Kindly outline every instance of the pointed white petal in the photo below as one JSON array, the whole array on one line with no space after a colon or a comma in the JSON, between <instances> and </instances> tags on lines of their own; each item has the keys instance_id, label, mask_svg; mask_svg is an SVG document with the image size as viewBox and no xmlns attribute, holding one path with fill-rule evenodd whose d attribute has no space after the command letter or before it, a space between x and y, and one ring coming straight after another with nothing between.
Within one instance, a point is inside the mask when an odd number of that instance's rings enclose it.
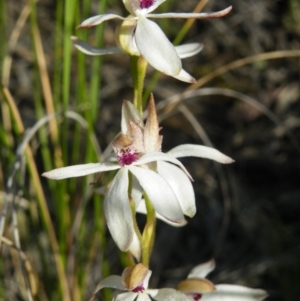
<instances>
[{"instance_id":1,"label":"pointed white petal","mask_svg":"<svg viewBox=\"0 0 300 301\"><path fill-rule=\"evenodd\" d=\"M122 282L122 276L112 275L100 281L93 293L89 300L94 300L95 296L101 289L106 288L112 288L122 290L126 290Z\"/></svg>"},{"instance_id":2,"label":"pointed white petal","mask_svg":"<svg viewBox=\"0 0 300 301\"><path fill-rule=\"evenodd\" d=\"M135 204L135 208L137 208L139 205L142 199L143 190L139 183L139 181L133 175L132 180L132 190L131 194L132 200L133 200Z\"/></svg>"},{"instance_id":3,"label":"pointed white petal","mask_svg":"<svg viewBox=\"0 0 300 301\"><path fill-rule=\"evenodd\" d=\"M201 300L208 301L260 301L266 298L268 296L267 295L266 291L259 289L254 289L246 287L235 285L230 285L222 284L220 285L216 285L216 291L210 293L206 293L202 294L202 296Z\"/></svg>"},{"instance_id":4,"label":"pointed white petal","mask_svg":"<svg viewBox=\"0 0 300 301\"><path fill-rule=\"evenodd\" d=\"M134 231L133 238L132 242L128 250L135 258L139 263L141 256L141 246L137 236L135 232Z\"/></svg>"},{"instance_id":5,"label":"pointed white petal","mask_svg":"<svg viewBox=\"0 0 300 301\"><path fill-rule=\"evenodd\" d=\"M119 294L112 300L115 301L131 301L135 300L135 298L139 295L136 293L130 292L127 292Z\"/></svg>"},{"instance_id":6,"label":"pointed white petal","mask_svg":"<svg viewBox=\"0 0 300 301\"><path fill-rule=\"evenodd\" d=\"M140 2L142 2L139 0L123 0L123 2L127 10L133 15L145 15L154 10L161 4L167 0L159 0L153 1L153 4L148 7L142 7Z\"/></svg>"},{"instance_id":7,"label":"pointed white petal","mask_svg":"<svg viewBox=\"0 0 300 301\"><path fill-rule=\"evenodd\" d=\"M135 162L131 165L140 165L152 162L159 161L165 161L170 162L180 167L186 174L191 180L193 180L191 176L181 162L175 158L175 156L167 154L160 152L151 152L146 154L140 158Z\"/></svg>"},{"instance_id":8,"label":"pointed white petal","mask_svg":"<svg viewBox=\"0 0 300 301\"><path fill-rule=\"evenodd\" d=\"M147 289L145 293L151 296L152 297L156 296L158 294L159 290L160 289Z\"/></svg>"},{"instance_id":9,"label":"pointed white petal","mask_svg":"<svg viewBox=\"0 0 300 301\"><path fill-rule=\"evenodd\" d=\"M214 270L215 266L215 262L213 259L209 261L196 266L192 269L187 278L205 278L210 272Z\"/></svg>"},{"instance_id":10,"label":"pointed white petal","mask_svg":"<svg viewBox=\"0 0 300 301\"><path fill-rule=\"evenodd\" d=\"M227 156L223 154L217 150L213 148L200 145L184 144L185 145L180 145L170 150L167 154L177 158L184 157L189 157L187 156L205 158L217 161L217 162L225 164L233 163L235 161L234 160Z\"/></svg>"},{"instance_id":11,"label":"pointed white petal","mask_svg":"<svg viewBox=\"0 0 300 301\"><path fill-rule=\"evenodd\" d=\"M156 69L168 75L175 76L179 74L182 68L181 61L174 47L165 35L157 24L143 17L138 18L137 26L135 36L137 46L140 52L149 63Z\"/></svg>"},{"instance_id":12,"label":"pointed white petal","mask_svg":"<svg viewBox=\"0 0 300 301\"><path fill-rule=\"evenodd\" d=\"M61 179L78 177L96 173L107 171L116 170L120 168L120 165L109 163L91 163L87 164L83 164L65 167L60 168L52 170L48 172L45 172L41 175L48 178L57 180Z\"/></svg>"},{"instance_id":13,"label":"pointed white petal","mask_svg":"<svg viewBox=\"0 0 300 301\"><path fill-rule=\"evenodd\" d=\"M131 244L133 239L134 231L132 218L132 214L127 193L129 180L128 179L128 168L122 168L116 175L105 197L104 202L104 212L109 230L115 242L119 248L123 251L127 251Z\"/></svg>"},{"instance_id":14,"label":"pointed white petal","mask_svg":"<svg viewBox=\"0 0 300 301\"><path fill-rule=\"evenodd\" d=\"M181 227L186 225L187 223L188 222L184 219L181 223L176 223L172 222L167 219L166 219L162 216L156 212L156 217L161 220L165 222L174 227ZM143 199L140 203L136 211L137 213L146 214L147 214L147 212L145 204L145 200Z\"/></svg>"},{"instance_id":15,"label":"pointed white petal","mask_svg":"<svg viewBox=\"0 0 300 301\"><path fill-rule=\"evenodd\" d=\"M180 58L182 59L193 56L200 52L203 48L203 44L197 43L191 43L189 44L185 44L177 46L175 46L176 51Z\"/></svg>"},{"instance_id":16,"label":"pointed white petal","mask_svg":"<svg viewBox=\"0 0 300 301\"><path fill-rule=\"evenodd\" d=\"M101 288L98 288L98 290L104 288L111 288L121 290L126 290L122 281L122 277L118 275L113 275L109 276L100 281L98 285Z\"/></svg>"},{"instance_id":17,"label":"pointed white petal","mask_svg":"<svg viewBox=\"0 0 300 301\"><path fill-rule=\"evenodd\" d=\"M185 294L178 291L174 289L168 288L162 288L164 289L154 290L147 290L147 294L148 293L148 291L152 298L152 300L159 301L191 301L192 299Z\"/></svg>"},{"instance_id":18,"label":"pointed white petal","mask_svg":"<svg viewBox=\"0 0 300 301\"><path fill-rule=\"evenodd\" d=\"M118 47L107 49L103 49L97 48L81 40L75 36L72 36L71 39L72 40L75 47L80 51L88 55L97 56L105 55L110 54L114 54L123 53Z\"/></svg>"},{"instance_id":19,"label":"pointed white petal","mask_svg":"<svg viewBox=\"0 0 300 301\"><path fill-rule=\"evenodd\" d=\"M117 19L124 20L126 19L118 15L114 14L102 14L104 15L99 15L92 17L89 18L83 21L77 28L77 29L82 28L89 28L100 24L105 21L113 19Z\"/></svg>"},{"instance_id":20,"label":"pointed white petal","mask_svg":"<svg viewBox=\"0 0 300 301\"><path fill-rule=\"evenodd\" d=\"M187 176L181 169L174 165L160 160L157 164L157 172L166 180L168 184L172 187L173 191L177 197L183 213L188 216L192 218L196 212L195 199L193 187L190 180Z\"/></svg>"},{"instance_id":21,"label":"pointed white petal","mask_svg":"<svg viewBox=\"0 0 300 301\"><path fill-rule=\"evenodd\" d=\"M173 75L171 75L175 78L184 82L191 83L196 83L196 81L194 77L193 77L189 74L183 69L182 68L179 74L174 76Z\"/></svg>"},{"instance_id":22,"label":"pointed white petal","mask_svg":"<svg viewBox=\"0 0 300 301\"><path fill-rule=\"evenodd\" d=\"M150 18L175 18L194 19L209 19L218 18L222 17L226 15L232 10L232 6L230 6L223 10L217 12L201 13L172 13L152 14L148 14L147 17Z\"/></svg>"},{"instance_id":23,"label":"pointed white petal","mask_svg":"<svg viewBox=\"0 0 300 301\"><path fill-rule=\"evenodd\" d=\"M130 120L137 124L142 128L144 127L143 120L143 118L139 112L135 107L132 102L124 100L122 107L122 111L121 128L122 133L126 134L129 128L129 120Z\"/></svg>"},{"instance_id":24,"label":"pointed white petal","mask_svg":"<svg viewBox=\"0 0 300 301\"><path fill-rule=\"evenodd\" d=\"M138 180L140 184L148 196L156 211L167 219L174 222L182 223L184 219L181 208L175 195L172 189L166 181L159 175L155 172L151 170L130 165L128 168L134 175Z\"/></svg>"}]
</instances>

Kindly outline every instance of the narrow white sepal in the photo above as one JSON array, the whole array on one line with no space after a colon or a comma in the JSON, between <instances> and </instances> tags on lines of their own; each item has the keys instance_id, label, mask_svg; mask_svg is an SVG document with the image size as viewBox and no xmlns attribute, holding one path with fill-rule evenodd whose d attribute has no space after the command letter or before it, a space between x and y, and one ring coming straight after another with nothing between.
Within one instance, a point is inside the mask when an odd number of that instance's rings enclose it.
<instances>
[{"instance_id":1,"label":"narrow white sepal","mask_svg":"<svg viewBox=\"0 0 300 301\"><path fill-rule=\"evenodd\" d=\"M193 180L191 176L182 163L173 156L165 153L159 152L151 152L146 154L140 158L135 162L131 165L139 165L146 164L152 162L159 161L163 161L170 162L180 167L186 174L190 179L191 180Z\"/></svg>"},{"instance_id":2,"label":"narrow white sepal","mask_svg":"<svg viewBox=\"0 0 300 301\"><path fill-rule=\"evenodd\" d=\"M214 270L215 266L215 262L213 259L209 261L196 266L192 269L188 275L187 279L192 278L206 278L206 277L210 272Z\"/></svg>"},{"instance_id":3,"label":"narrow white sepal","mask_svg":"<svg viewBox=\"0 0 300 301\"><path fill-rule=\"evenodd\" d=\"M184 219L183 213L176 196L172 189L166 181L159 175L155 172L151 170L130 165L128 168L132 173L139 181L141 186L149 198L155 209L158 213L167 219L174 222L182 223Z\"/></svg>"},{"instance_id":4,"label":"narrow white sepal","mask_svg":"<svg viewBox=\"0 0 300 301\"><path fill-rule=\"evenodd\" d=\"M152 299L152 300L159 301L191 301L192 299L191 297L174 289L168 288L164 288L156 291L150 292Z\"/></svg>"},{"instance_id":5,"label":"narrow white sepal","mask_svg":"<svg viewBox=\"0 0 300 301\"><path fill-rule=\"evenodd\" d=\"M148 14L147 17L150 18L175 18L194 19L209 19L218 18L222 17L226 15L232 10L232 6L230 6L225 9L220 11L215 12L201 13L172 13L152 14Z\"/></svg>"},{"instance_id":6,"label":"narrow white sepal","mask_svg":"<svg viewBox=\"0 0 300 301\"><path fill-rule=\"evenodd\" d=\"M137 236L135 232L134 231L133 238L133 239L128 250L129 250L132 255L134 256L138 263L140 261L141 255L141 246Z\"/></svg>"},{"instance_id":7,"label":"narrow white sepal","mask_svg":"<svg viewBox=\"0 0 300 301\"><path fill-rule=\"evenodd\" d=\"M174 47L157 24L151 21L144 17L139 17L135 34L135 36L137 47L144 58L156 69L167 75L175 76L179 74L182 68L181 61Z\"/></svg>"},{"instance_id":8,"label":"narrow white sepal","mask_svg":"<svg viewBox=\"0 0 300 301\"><path fill-rule=\"evenodd\" d=\"M227 156L223 154L219 151L213 148L205 146L200 145L184 144L185 145L180 145L170 150L167 154L177 158L190 156L193 157L197 157L209 159L225 164L233 163L235 161L234 160Z\"/></svg>"},{"instance_id":9,"label":"narrow white sepal","mask_svg":"<svg viewBox=\"0 0 300 301\"><path fill-rule=\"evenodd\" d=\"M77 28L89 28L100 24L105 21L113 19L116 19L125 20L125 18L115 14L104 14L102 15L97 15L89 18L83 21Z\"/></svg>"},{"instance_id":10,"label":"narrow white sepal","mask_svg":"<svg viewBox=\"0 0 300 301\"><path fill-rule=\"evenodd\" d=\"M115 47L116 48L103 49L97 48L81 40L75 36L72 36L71 39L72 40L75 47L80 51L88 55L94 56L98 56L112 54L116 54L123 53L119 48Z\"/></svg>"},{"instance_id":11,"label":"narrow white sepal","mask_svg":"<svg viewBox=\"0 0 300 301\"><path fill-rule=\"evenodd\" d=\"M203 44L197 43L192 43L188 44L185 44L177 46L175 46L176 51L179 57L182 59L193 56L200 52L203 48Z\"/></svg>"},{"instance_id":12,"label":"narrow white sepal","mask_svg":"<svg viewBox=\"0 0 300 301\"><path fill-rule=\"evenodd\" d=\"M220 285L215 285L216 289L217 290L209 293L203 293L201 299L201 300L208 301L260 301L266 298L268 295L265 290L259 289L255 289L242 286L225 284L218 284Z\"/></svg>"},{"instance_id":13,"label":"narrow white sepal","mask_svg":"<svg viewBox=\"0 0 300 301\"><path fill-rule=\"evenodd\" d=\"M109 230L115 242L119 248L123 251L127 251L131 244L133 239L134 231L131 208L130 207L128 196L128 186L129 182L128 175L128 168L123 167L115 176L107 193L104 200L104 212Z\"/></svg>"},{"instance_id":14,"label":"narrow white sepal","mask_svg":"<svg viewBox=\"0 0 300 301\"><path fill-rule=\"evenodd\" d=\"M177 76L171 75L175 78L184 82L191 83L191 84L196 83L196 79L189 74L183 69L182 68L180 72Z\"/></svg>"},{"instance_id":15,"label":"narrow white sepal","mask_svg":"<svg viewBox=\"0 0 300 301\"><path fill-rule=\"evenodd\" d=\"M142 187L140 185L139 181L133 175L132 180L132 189L131 194L132 200L133 200L135 204L135 208L137 208L139 205L142 199L143 191Z\"/></svg>"},{"instance_id":16,"label":"narrow white sepal","mask_svg":"<svg viewBox=\"0 0 300 301\"><path fill-rule=\"evenodd\" d=\"M125 292L117 295L117 296L114 297L113 301L135 301L137 298L138 296L138 301L147 301L151 301L149 297L145 300L144 295L147 297L147 294L141 294L136 293L129 291L130 292Z\"/></svg>"},{"instance_id":17,"label":"narrow white sepal","mask_svg":"<svg viewBox=\"0 0 300 301\"><path fill-rule=\"evenodd\" d=\"M190 180L187 176L181 169L176 166L167 162L159 161L157 164L157 171L167 182L171 187L177 198L182 209L183 214L188 216L192 218L196 212L195 199L193 187Z\"/></svg>"},{"instance_id":18,"label":"narrow white sepal","mask_svg":"<svg viewBox=\"0 0 300 301\"><path fill-rule=\"evenodd\" d=\"M165 218L156 212L156 216L157 218L174 227L181 227L186 225L187 223L188 222L184 219L181 223L175 223ZM146 216L147 212L144 198L140 203L137 209L136 210L137 213L145 214Z\"/></svg>"},{"instance_id":19,"label":"narrow white sepal","mask_svg":"<svg viewBox=\"0 0 300 301\"><path fill-rule=\"evenodd\" d=\"M125 288L123 284L122 277L117 275L112 275L105 278L99 282L97 286L89 300L94 300L95 296L101 289L106 288L110 288L122 290L125 290Z\"/></svg>"},{"instance_id":20,"label":"narrow white sepal","mask_svg":"<svg viewBox=\"0 0 300 301\"><path fill-rule=\"evenodd\" d=\"M60 168L52 170L48 172L45 172L41 175L43 176L51 179L58 180L67 178L71 178L83 176L96 173L108 171L115 170L120 168L120 165L109 163L91 163L87 164L83 164L65 167Z\"/></svg>"}]
</instances>

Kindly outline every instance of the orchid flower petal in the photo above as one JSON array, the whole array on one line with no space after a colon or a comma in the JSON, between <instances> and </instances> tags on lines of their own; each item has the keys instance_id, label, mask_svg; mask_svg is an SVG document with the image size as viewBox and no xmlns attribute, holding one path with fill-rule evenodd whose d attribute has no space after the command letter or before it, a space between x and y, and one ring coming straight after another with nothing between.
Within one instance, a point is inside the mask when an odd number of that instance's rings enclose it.
<instances>
[{"instance_id":1,"label":"orchid flower petal","mask_svg":"<svg viewBox=\"0 0 300 301\"><path fill-rule=\"evenodd\" d=\"M151 299L149 295L146 293L142 293L144 294L139 294L137 299L135 300L138 301L153 301L153 299Z\"/></svg>"},{"instance_id":2,"label":"orchid flower petal","mask_svg":"<svg viewBox=\"0 0 300 301\"><path fill-rule=\"evenodd\" d=\"M267 297L267 293L264 290L260 289L254 289L246 287L235 285L219 284L221 285L215 285L216 289L216 291L209 293L203 293L200 301L255 301L260 301Z\"/></svg>"},{"instance_id":3,"label":"orchid flower petal","mask_svg":"<svg viewBox=\"0 0 300 301\"><path fill-rule=\"evenodd\" d=\"M122 133L126 134L128 132L129 128L129 120L133 121L135 123L141 128L143 128L143 119L140 113L135 107L132 102L124 100L122 108L122 112L121 129Z\"/></svg>"},{"instance_id":4,"label":"orchid flower petal","mask_svg":"<svg viewBox=\"0 0 300 301\"><path fill-rule=\"evenodd\" d=\"M115 47L116 48L103 49L97 48L81 40L75 36L72 36L71 39L72 40L75 47L80 51L88 55L97 56L105 55L110 54L114 54L123 53L119 48Z\"/></svg>"},{"instance_id":5,"label":"orchid flower petal","mask_svg":"<svg viewBox=\"0 0 300 301\"><path fill-rule=\"evenodd\" d=\"M177 46L175 46L175 49L179 57L182 59L193 56L200 52L203 48L203 44L197 43L188 43L190 44L185 44Z\"/></svg>"},{"instance_id":6,"label":"orchid flower petal","mask_svg":"<svg viewBox=\"0 0 300 301\"><path fill-rule=\"evenodd\" d=\"M73 178L101 172L108 171L116 170L120 168L120 165L109 163L91 163L87 164L84 164L76 165L65 167L55 169L48 172L43 172L42 176L52 179L57 180L68 178Z\"/></svg>"},{"instance_id":7,"label":"orchid flower petal","mask_svg":"<svg viewBox=\"0 0 300 301\"><path fill-rule=\"evenodd\" d=\"M184 144L185 145L180 145L170 150L167 154L173 157L177 158L190 156L193 157L197 157L209 159L225 164L233 163L235 161L234 160L215 149L210 147L200 145Z\"/></svg>"},{"instance_id":8,"label":"orchid flower petal","mask_svg":"<svg viewBox=\"0 0 300 301\"><path fill-rule=\"evenodd\" d=\"M156 212L156 216L157 218L174 227L181 227L186 225L187 223L187 221L185 219L180 223L177 222L175 223L165 218L161 215ZM145 200L143 199L140 203L136 210L137 213L146 214L147 214L147 208L146 210Z\"/></svg>"},{"instance_id":9,"label":"orchid flower petal","mask_svg":"<svg viewBox=\"0 0 300 301\"><path fill-rule=\"evenodd\" d=\"M175 78L184 82L191 83L196 83L196 81L194 77L193 77L184 70L182 68L179 74L174 76L175 75L171 75Z\"/></svg>"},{"instance_id":10,"label":"orchid flower petal","mask_svg":"<svg viewBox=\"0 0 300 301\"><path fill-rule=\"evenodd\" d=\"M213 259L209 261L196 266L192 269L187 278L205 278L210 272L214 270L215 266L215 262Z\"/></svg>"},{"instance_id":11,"label":"orchid flower petal","mask_svg":"<svg viewBox=\"0 0 300 301\"><path fill-rule=\"evenodd\" d=\"M113 19L116 19L125 20L125 18L115 14L101 14L103 15L99 15L91 17L85 20L78 26L77 25L77 29L84 28L89 28L100 24L105 21Z\"/></svg>"},{"instance_id":12,"label":"orchid flower petal","mask_svg":"<svg viewBox=\"0 0 300 301\"><path fill-rule=\"evenodd\" d=\"M132 214L127 193L129 181L128 176L128 168L122 168L116 175L105 197L104 202L104 212L109 230L114 240L118 246L122 251L127 251L131 244L133 239L134 231L133 223L132 218Z\"/></svg>"},{"instance_id":13,"label":"orchid flower petal","mask_svg":"<svg viewBox=\"0 0 300 301\"><path fill-rule=\"evenodd\" d=\"M137 177L132 177L132 186L131 197L135 204L135 207L136 209L139 205L142 199L143 190L139 182L136 178Z\"/></svg>"},{"instance_id":14,"label":"orchid flower petal","mask_svg":"<svg viewBox=\"0 0 300 301\"><path fill-rule=\"evenodd\" d=\"M155 172L151 170L130 165L128 168L139 181L145 192L149 198L154 207L157 212L166 218L174 222L182 223L184 219L181 208L175 195L172 189L166 181L159 175Z\"/></svg>"},{"instance_id":15,"label":"orchid flower petal","mask_svg":"<svg viewBox=\"0 0 300 301\"><path fill-rule=\"evenodd\" d=\"M152 162L159 161L165 161L170 162L180 167L187 175L191 180L193 180L190 174L189 173L180 161L175 158L175 156L166 154L161 152L151 152L146 154L140 158L135 162L131 165L140 165Z\"/></svg>"},{"instance_id":16,"label":"orchid flower petal","mask_svg":"<svg viewBox=\"0 0 300 301\"><path fill-rule=\"evenodd\" d=\"M144 2L144 0L123 0L123 2L127 10L133 15L137 15L148 14L148 13L153 11L154 10L160 5L167 0L158 0L152 1L152 4L148 6L143 7L141 2Z\"/></svg>"},{"instance_id":17,"label":"orchid flower petal","mask_svg":"<svg viewBox=\"0 0 300 301\"><path fill-rule=\"evenodd\" d=\"M156 69L168 75L175 76L179 74L182 68L181 61L174 47L165 35L157 24L151 21L144 17L139 17L135 34L136 42L138 48L143 57Z\"/></svg>"},{"instance_id":18,"label":"orchid flower petal","mask_svg":"<svg viewBox=\"0 0 300 301\"><path fill-rule=\"evenodd\" d=\"M141 247L140 242L137 235L134 230L133 237L133 239L130 245L128 250L135 258L139 263L141 256Z\"/></svg>"},{"instance_id":19,"label":"orchid flower petal","mask_svg":"<svg viewBox=\"0 0 300 301\"><path fill-rule=\"evenodd\" d=\"M138 295L137 293L130 292L126 292L124 293L119 294L112 300L115 301L131 301L135 300Z\"/></svg>"},{"instance_id":20,"label":"orchid flower petal","mask_svg":"<svg viewBox=\"0 0 300 301\"><path fill-rule=\"evenodd\" d=\"M172 13L152 14L147 14L147 18L175 18L194 19L209 19L218 18L222 17L226 15L232 10L232 6L230 6L225 9L217 12L201 13Z\"/></svg>"},{"instance_id":21,"label":"orchid flower petal","mask_svg":"<svg viewBox=\"0 0 300 301\"><path fill-rule=\"evenodd\" d=\"M195 199L193 187L190 180L187 176L181 169L174 165L160 160L157 164L157 171L167 182L171 187L177 198L182 209L183 214L188 216L192 218L196 212Z\"/></svg>"},{"instance_id":22,"label":"orchid flower petal","mask_svg":"<svg viewBox=\"0 0 300 301\"><path fill-rule=\"evenodd\" d=\"M168 288L165 288L154 291L156 290L153 290L153 292L149 292L151 290L147 290L150 294L152 298L150 299L157 301L167 301L165 300L174 301L191 301L190 297L189 297L185 294L178 291L174 289Z\"/></svg>"},{"instance_id":23,"label":"orchid flower petal","mask_svg":"<svg viewBox=\"0 0 300 301\"><path fill-rule=\"evenodd\" d=\"M101 289L106 288L110 288L122 290L126 290L126 288L124 286L122 281L122 277L117 275L112 275L100 281L93 293L89 300L94 300L95 296Z\"/></svg>"}]
</instances>

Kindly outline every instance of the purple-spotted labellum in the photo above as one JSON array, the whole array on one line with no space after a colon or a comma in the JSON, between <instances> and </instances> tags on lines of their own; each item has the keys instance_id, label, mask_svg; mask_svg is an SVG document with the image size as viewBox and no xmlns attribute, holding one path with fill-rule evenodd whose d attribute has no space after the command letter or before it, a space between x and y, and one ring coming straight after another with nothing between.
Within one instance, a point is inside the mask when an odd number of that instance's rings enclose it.
<instances>
[{"instance_id":1,"label":"purple-spotted labellum","mask_svg":"<svg viewBox=\"0 0 300 301\"><path fill-rule=\"evenodd\" d=\"M153 0L139 0L140 4L140 8L142 8L142 9L151 7L155 1Z\"/></svg>"},{"instance_id":2,"label":"purple-spotted labellum","mask_svg":"<svg viewBox=\"0 0 300 301\"><path fill-rule=\"evenodd\" d=\"M55 180L83 176L107 171L118 170L108 189L104 199L104 212L109 230L115 242L122 251L129 250L136 258L140 258L140 246L136 238L132 215L131 205L135 206L137 213L143 202L143 194L146 193L154 208L158 217L174 226L180 226L186 224L185 216L193 217L196 212L195 199L191 176L183 165L177 158L188 156L207 158L223 163L230 163L234 161L215 149L199 145L180 145L165 153L161 152L162 138L158 122L154 99L152 94L148 104L148 115L145 124L142 116L130 101L124 101L122 109L121 132L113 139L112 144L114 153L103 162L77 165L55 169L42 175Z\"/></svg>"}]
</instances>

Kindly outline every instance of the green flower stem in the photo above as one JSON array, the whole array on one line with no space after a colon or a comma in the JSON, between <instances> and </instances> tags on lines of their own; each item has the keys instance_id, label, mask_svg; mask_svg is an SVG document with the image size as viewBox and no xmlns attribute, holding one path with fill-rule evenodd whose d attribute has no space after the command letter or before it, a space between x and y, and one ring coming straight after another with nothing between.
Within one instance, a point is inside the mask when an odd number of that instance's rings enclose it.
<instances>
[{"instance_id":1,"label":"green flower stem","mask_svg":"<svg viewBox=\"0 0 300 301\"><path fill-rule=\"evenodd\" d=\"M148 64L146 60L141 56L140 57L134 56L130 56L132 75L134 90L134 100L133 102L138 111L142 114L143 110L143 94L144 82L147 66Z\"/></svg>"},{"instance_id":2,"label":"green flower stem","mask_svg":"<svg viewBox=\"0 0 300 301\"><path fill-rule=\"evenodd\" d=\"M147 221L143 232L142 239L142 262L146 267L150 267L149 266L150 257L152 252L155 236L156 222L156 217L154 208L150 200L146 194L147 193L144 193L145 203L146 203L147 215Z\"/></svg>"}]
</instances>

